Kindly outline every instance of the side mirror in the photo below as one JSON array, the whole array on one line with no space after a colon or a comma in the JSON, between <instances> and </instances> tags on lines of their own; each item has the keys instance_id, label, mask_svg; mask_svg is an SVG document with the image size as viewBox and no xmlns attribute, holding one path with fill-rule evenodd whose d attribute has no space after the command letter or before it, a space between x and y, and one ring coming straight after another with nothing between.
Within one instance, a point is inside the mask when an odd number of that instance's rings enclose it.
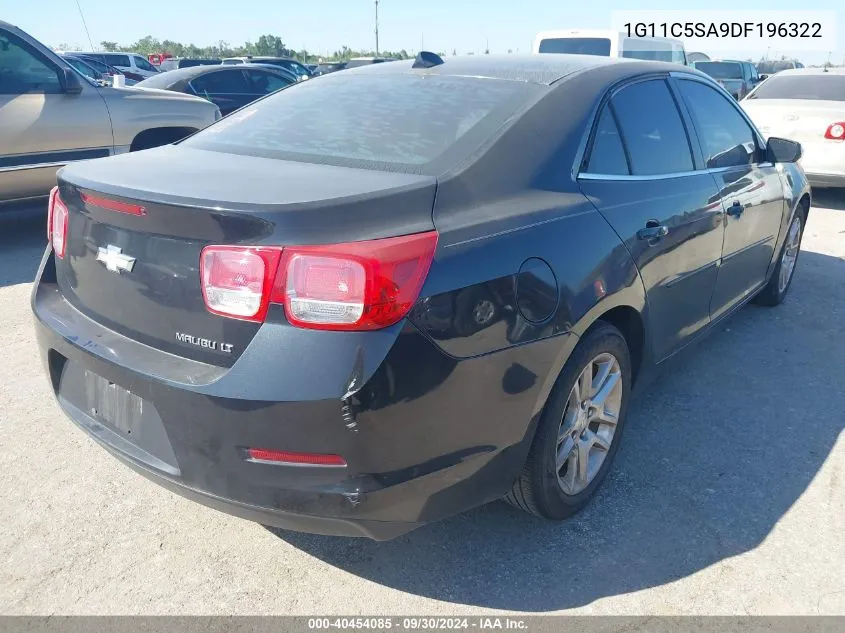
<instances>
[{"instance_id":1,"label":"side mirror","mask_svg":"<svg viewBox=\"0 0 845 633\"><path fill-rule=\"evenodd\" d=\"M82 85L78 77L74 71L68 68L61 68L59 77L62 87L64 93L69 94L78 94L82 92Z\"/></svg>"},{"instance_id":2,"label":"side mirror","mask_svg":"<svg viewBox=\"0 0 845 633\"><path fill-rule=\"evenodd\" d=\"M793 163L798 161L802 155L802 149L800 143L786 139L774 137L770 137L767 142L766 149L766 158L768 162L775 163Z\"/></svg>"},{"instance_id":3,"label":"side mirror","mask_svg":"<svg viewBox=\"0 0 845 633\"><path fill-rule=\"evenodd\" d=\"M768 78L770 76L767 74L760 74L759 77L759 81L761 81L761 82Z\"/></svg>"}]
</instances>

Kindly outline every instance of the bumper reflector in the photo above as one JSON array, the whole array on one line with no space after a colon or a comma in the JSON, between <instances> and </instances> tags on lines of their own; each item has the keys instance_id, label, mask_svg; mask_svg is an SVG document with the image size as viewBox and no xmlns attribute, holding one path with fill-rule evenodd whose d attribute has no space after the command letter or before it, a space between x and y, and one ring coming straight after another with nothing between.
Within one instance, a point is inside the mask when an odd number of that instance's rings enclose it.
<instances>
[{"instance_id":1,"label":"bumper reflector","mask_svg":"<svg viewBox=\"0 0 845 633\"><path fill-rule=\"evenodd\" d=\"M283 465L304 465L327 466L336 466L341 467L346 466L346 462L340 455L326 454L303 453L254 448L249 448L245 451L247 461Z\"/></svg>"}]
</instances>

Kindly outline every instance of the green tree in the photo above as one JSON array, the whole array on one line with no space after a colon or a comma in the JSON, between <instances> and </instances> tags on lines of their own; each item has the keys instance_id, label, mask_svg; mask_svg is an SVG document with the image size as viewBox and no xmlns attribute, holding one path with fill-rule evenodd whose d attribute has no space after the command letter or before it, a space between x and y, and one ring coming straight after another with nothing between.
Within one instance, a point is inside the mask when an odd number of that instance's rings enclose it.
<instances>
[{"instance_id":1,"label":"green tree","mask_svg":"<svg viewBox=\"0 0 845 633\"><path fill-rule=\"evenodd\" d=\"M120 48L117 42L107 41L103 41L99 43L103 50L108 52L112 52L120 50Z\"/></svg>"}]
</instances>

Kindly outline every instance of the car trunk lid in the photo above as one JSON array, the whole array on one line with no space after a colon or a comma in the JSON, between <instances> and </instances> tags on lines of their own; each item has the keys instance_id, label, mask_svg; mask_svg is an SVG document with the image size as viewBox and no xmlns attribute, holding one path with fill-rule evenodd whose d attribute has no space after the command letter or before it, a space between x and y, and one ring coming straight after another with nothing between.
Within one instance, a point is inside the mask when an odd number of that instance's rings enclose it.
<instances>
[{"instance_id":1,"label":"car trunk lid","mask_svg":"<svg viewBox=\"0 0 845 633\"><path fill-rule=\"evenodd\" d=\"M123 335L169 353L222 366L231 366L255 335L261 324L212 314L206 309L200 282L200 253L207 244L275 246L334 243L386 237L430 230L436 180L430 177L233 155L170 146L64 168L59 177L61 196L69 210L66 255L57 262L57 279L63 295L84 314Z\"/></svg>"}]
</instances>

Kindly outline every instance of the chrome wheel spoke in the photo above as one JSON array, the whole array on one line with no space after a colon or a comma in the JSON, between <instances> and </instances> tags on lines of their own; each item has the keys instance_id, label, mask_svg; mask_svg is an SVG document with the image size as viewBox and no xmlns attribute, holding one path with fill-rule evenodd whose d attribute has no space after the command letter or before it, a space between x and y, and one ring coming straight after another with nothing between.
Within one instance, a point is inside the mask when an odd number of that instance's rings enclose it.
<instances>
[{"instance_id":1,"label":"chrome wheel spoke","mask_svg":"<svg viewBox=\"0 0 845 633\"><path fill-rule=\"evenodd\" d=\"M593 392L592 386L593 384L593 378L592 373L593 363L590 363L581 373L577 382L579 389L579 401L582 399L590 398Z\"/></svg>"},{"instance_id":2,"label":"chrome wheel spoke","mask_svg":"<svg viewBox=\"0 0 845 633\"><path fill-rule=\"evenodd\" d=\"M558 474L570 457L575 447L575 440L569 435L567 435L559 446L557 453L556 463Z\"/></svg>"},{"instance_id":3,"label":"chrome wheel spoke","mask_svg":"<svg viewBox=\"0 0 845 633\"><path fill-rule=\"evenodd\" d=\"M583 490L589 483L589 457L591 445L586 441L582 440L577 442L577 446L575 452L576 460L574 478L579 490Z\"/></svg>"},{"instance_id":4,"label":"chrome wheel spoke","mask_svg":"<svg viewBox=\"0 0 845 633\"><path fill-rule=\"evenodd\" d=\"M604 383L600 385L593 399L594 405L601 409L607 400L609 395L614 391L621 377L621 372L617 370L613 372L609 372Z\"/></svg>"}]
</instances>

